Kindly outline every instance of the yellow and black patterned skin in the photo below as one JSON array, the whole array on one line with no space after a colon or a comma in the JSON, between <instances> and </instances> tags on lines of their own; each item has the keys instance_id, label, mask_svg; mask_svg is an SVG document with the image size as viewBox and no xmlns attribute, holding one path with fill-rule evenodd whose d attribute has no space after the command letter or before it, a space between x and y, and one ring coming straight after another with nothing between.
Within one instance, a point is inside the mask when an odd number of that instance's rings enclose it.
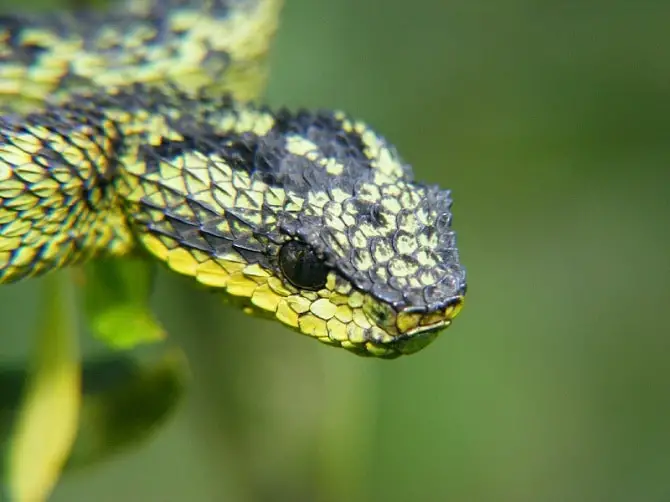
<instances>
[{"instance_id":1,"label":"yellow and black patterned skin","mask_svg":"<svg viewBox=\"0 0 670 502\"><path fill-rule=\"evenodd\" d=\"M451 193L413 181L411 170L388 142L367 125L340 112L274 111L248 103L262 88L264 61L279 11L279 3L271 0L210 2L205 6L174 0L137 6L121 13L82 14L89 21L79 31L68 29L80 25L50 17L36 24L7 18L0 67L0 91L17 98L3 101L8 111L0 121L0 283L11 282L104 254L121 257L140 247L178 273L191 277L206 287L218 289L249 313L271 317L302 333L360 354L389 358L423 349L454 317L462 307L466 284L451 225ZM53 59L69 62L53 74ZM169 53L173 64L163 64Z\"/></svg>"}]
</instances>

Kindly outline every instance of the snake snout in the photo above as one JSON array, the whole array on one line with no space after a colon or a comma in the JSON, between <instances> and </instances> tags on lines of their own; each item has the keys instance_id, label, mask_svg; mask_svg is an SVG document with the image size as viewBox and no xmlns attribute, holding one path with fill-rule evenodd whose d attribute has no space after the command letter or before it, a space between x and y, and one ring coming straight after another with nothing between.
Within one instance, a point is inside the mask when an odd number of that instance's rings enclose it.
<instances>
[{"instance_id":1,"label":"snake snout","mask_svg":"<svg viewBox=\"0 0 670 502\"><path fill-rule=\"evenodd\" d=\"M400 335L393 343L398 351L407 354L420 350L434 340L438 333L450 325L452 321L458 314L462 308L464 300L464 296L457 296L447 301L444 305L425 311L421 311L410 308L405 309L398 313L396 320L396 326Z\"/></svg>"},{"instance_id":2,"label":"snake snout","mask_svg":"<svg viewBox=\"0 0 670 502\"><path fill-rule=\"evenodd\" d=\"M457 296L449 299L444 305L427 310L421 310L409 308L403 310L399 312L396 318L396 326L400 335L398 342L406 339L415 338L418 336L425 336L431 333L436 333L450 325L454 317L456 317L463 307L464 296Z\"/></svg>"}]
</instances>

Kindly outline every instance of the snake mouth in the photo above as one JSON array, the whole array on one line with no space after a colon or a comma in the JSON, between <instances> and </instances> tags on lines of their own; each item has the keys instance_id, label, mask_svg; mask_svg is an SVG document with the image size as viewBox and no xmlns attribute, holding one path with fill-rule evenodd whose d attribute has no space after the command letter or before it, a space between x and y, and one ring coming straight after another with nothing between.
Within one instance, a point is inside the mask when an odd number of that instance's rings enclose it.
<instances>
[{"instance_id":1,"label":"snake mouth","mask_svg":"<svg viewBox=\"0 0 670 502\"><path fill-rule=\"evenodd\" d=\"M396 317L396 326L401 338L415 336L428 331L439 330L447 327L458 314L463 306L464 296L458 296L451 299L442 306L425 311L426 310L405 309L398 313Z\"/></svg>"},{"instance_id":2,"label":"snake mouth","mask_svg":"<svg viewBox=\"0 0 670 502\"><path fill-rule=\"evenodd\" d=\"M403 337L413 337L428 333L434 331L438 331L448 327L451 323L451 319L445 319L430 324L417 326L404 334Z\"/></svg>"},{"instance_id":3,"label":"snake mouth","mask_svg":"<svg viewBox=\"0 0 670 502\"><path fill-rule=\"evenodd\" d=\"M410 354L418 351L430 344L436 338L440 331L448 327L463 307L464 296L459 296L450 300L444 307L428 312L413 311L408 309L400 312L396 319L396 326L400 334L392 343L394 349L403 354Z\"/></svg>"},{"instance_id":4,"label":"snake mouth","mask_svg":"<svg viewBox=\"0 0 670 502\"><path fill-rule=\"evenodd\" d=\"M386 339L369 339L362 343L356 343L348 340L336 345L362 356L372 356L384 359L394 359L404 355L414 354L427 346L436 339L439 333L450 325L454 317L458 315L463 306L464 296L460 295L451 298L440 306L428 309L407 308L398 312L394 318L396 326L391 325L389 330L385 331Z\"/></svg>"}]
</instances>

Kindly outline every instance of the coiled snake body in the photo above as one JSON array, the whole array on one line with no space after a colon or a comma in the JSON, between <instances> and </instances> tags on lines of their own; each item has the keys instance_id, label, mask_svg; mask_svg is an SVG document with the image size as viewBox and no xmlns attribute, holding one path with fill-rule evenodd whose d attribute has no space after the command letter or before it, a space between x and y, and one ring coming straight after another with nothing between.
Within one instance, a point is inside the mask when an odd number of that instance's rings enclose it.
<instances>
[{"instance_id":1,"label":"coiled snake body","mask_svg":"<svg viewBox=\"0 0 670 502\"><path fill-rule=\"evenodd\" d=\"M0 103L5 111L0 121L0 283L12 282L102 255L122 257L141 247L173 270L191 277L208 287L221 289L249 312L270 316L301 332L361 354L389 357L415 352L429 343L460 310L465 292L465 272L459 261L451 220L449 191L413 182L410 168L384 139L365 124L339 112L275 112L248 103L261 92L265 79L264 60L277 24L279 0L214 0L196 6L185 0L131 1L113 10L62 16L0 18Z\"/></svg>"}]
</instances>

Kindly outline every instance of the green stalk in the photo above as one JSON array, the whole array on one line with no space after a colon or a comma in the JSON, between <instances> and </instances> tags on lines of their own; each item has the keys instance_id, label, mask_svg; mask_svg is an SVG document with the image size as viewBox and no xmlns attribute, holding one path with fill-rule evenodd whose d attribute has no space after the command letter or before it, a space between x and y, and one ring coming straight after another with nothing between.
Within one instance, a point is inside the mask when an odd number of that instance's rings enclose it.
<instances>
[{"instance_id":1,"label":"green stalk","mask_svg":"<svg viewBox=\"0 0 670 502\"><path fill-rule=\"evenodd\" d=\"M69 275L63 272L49 274L44 278L41 305L38 309L39 322L31 365L31 370L23 400L12 436L7 461L7 476L10 499L17 502L41 502L47 499L57 482L64 464L67 459L77 433L81 396L81 378L76 305L73 285Z\"/></svg>"}]
</instances>

